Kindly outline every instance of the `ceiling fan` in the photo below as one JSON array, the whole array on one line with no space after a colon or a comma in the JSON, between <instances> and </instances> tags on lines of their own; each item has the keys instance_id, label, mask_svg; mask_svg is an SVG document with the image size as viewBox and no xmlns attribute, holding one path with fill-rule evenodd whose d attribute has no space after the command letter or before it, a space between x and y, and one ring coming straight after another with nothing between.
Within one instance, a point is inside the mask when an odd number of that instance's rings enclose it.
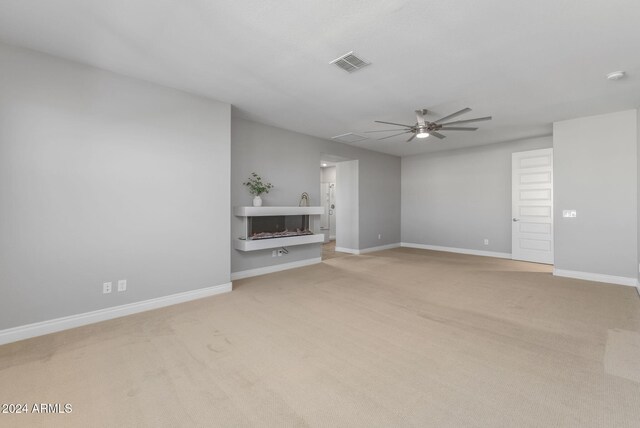
<instances>
[{"instance_id":1,"label":"ceiling fan","mask_svg":"<svg viewBox=\"0 0 640 428\"><path fill-rule=\"evenodd\" d=\"M461 124L489 120L493 119L491 116L450 122L445 122L472 110L469 108L465 108L461 110L432 122L426 121L424 117L427 113L427 109L415 110L417 121L414 125L409 125L376 120L375 122L380 123L403 127L406 129L401 132L378 139L381 140L408 133L414 133L407 141L408 143L415 138L425 138L431 135L442 140L446 136L437 131L474 131L478 129L477 127L469 127L451 126ZM384 132L397 131L400 129L385 129L387 130L365 131L367 133Z\"/></svg>"}]
</instances>

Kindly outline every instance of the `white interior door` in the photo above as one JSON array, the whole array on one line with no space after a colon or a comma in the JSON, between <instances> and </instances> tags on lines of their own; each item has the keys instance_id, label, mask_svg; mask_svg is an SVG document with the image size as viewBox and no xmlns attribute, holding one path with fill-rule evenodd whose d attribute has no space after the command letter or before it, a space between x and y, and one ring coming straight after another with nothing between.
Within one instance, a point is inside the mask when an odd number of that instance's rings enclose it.
<instances>
[{"instance_id":1,"label":"white interior door","mask_svg":"<svg viewBox=\"0 0 640 428\"><path fill-rule=\"evenodd\" d=\"M553 247L553 148L514 153L512 155L512 259L550 264L554 264Z\"/></svg>"}]
</instances>

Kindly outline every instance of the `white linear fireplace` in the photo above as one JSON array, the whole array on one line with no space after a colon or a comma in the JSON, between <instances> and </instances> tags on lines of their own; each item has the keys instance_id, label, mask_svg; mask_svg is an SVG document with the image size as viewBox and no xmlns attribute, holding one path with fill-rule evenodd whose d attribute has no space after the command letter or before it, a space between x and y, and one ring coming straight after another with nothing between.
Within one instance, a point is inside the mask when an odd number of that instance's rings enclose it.
<instances>
[{"instance_id":1,"label":"white linear fireplace","mask_svg":"<svg viewBox=\"0 0 640 428\"><path fill-rule=\"evenodd\" d=\"M234 215L244 219L244 235L234 240L234 248L241 251L250 251L324 242L324 235L317 233L319 229L319 217L324 211L324 207L297 207L293 206L279 207L234 207Z\"/></svg>"}]
</instances>

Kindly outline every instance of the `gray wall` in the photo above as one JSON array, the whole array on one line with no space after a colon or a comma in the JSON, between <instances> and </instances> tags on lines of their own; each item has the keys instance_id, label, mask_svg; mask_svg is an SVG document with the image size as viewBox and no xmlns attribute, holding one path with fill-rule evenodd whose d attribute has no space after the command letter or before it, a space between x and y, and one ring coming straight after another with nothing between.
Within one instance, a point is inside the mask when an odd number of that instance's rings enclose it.
<instances>
[{"instance_id":1,"label":"gray wall","mask_svg":"<svg viewBox=\"0 0 640 428\"><path fill-rule=\"evenodd\" d=\"M336 181L340 181L340 189L336 188L336 205L337 209L335 218L336 222L336 248L344 250L355 250L359 248L359 176L359 160L339 162L336 167Z\"/></svg>"},{"instance_id":2,"label":"gray wall","mask_svg":"<svg viewBox=\"0 0 640 428\"><path fill-rule=\"evenodd\" d=\"M0 45L0 289L0 329L56 318L229 282L229 216L230 106L29 51ZM127 278L129 291L102 295L102 282Z\"/></svg>"},{"instance_id":3,"label":"gray wall","mask_svg":"<svg viewBox=\"0 0 640 428\"><path fill-rule=\"evenodd\" d=\"M460 150L455 150L402 158L402 242L495 252L511 253L511 154L515 152L552 147L552 137L546 137L506 143L502 143ZM489 245L484 245L483 238L489 238Z\"/></svg>"},{"instance_id":4,"label":"gray wall","mask_svg":"<svg viewBox=\"0 0 640 428\"><path fill-rule=\"evenodd\" d=\"M309 193L312 205L320 205L320 161L323 154L338 156L359 161L359 249L400 242L400 158L313 137L241 119L232 114L231 141L231 202L233 206L251 205L251 196L242 184L253 170L275 185L274 189L263 197L264 205L297 205L302 192ZM277 258L271 258L271 251L240 252L232 248L231 271L236 272L306 259L320 257L320 244L290 247L288 255ZM240 218L232 217L232 240L242 235L242 222ZM376 239L380 232L382 240Z\"/></svg>"},{"instance_id":5,"label":"gray wall","mask_svg":"<svg viewBox=\"0 0 640 428\"><path fill-rule=\"evenodd\" d=\"M581 118L554 123L554 205L555 227L555 267L559 269L602 274L632 278L636 278L638 270L638 238L637 229L638 223L637 110L629 110L609 114ZM577 209L577 218L564 219L561 214L564 209Z\"/></svg>"},{"instance_id":6,"label":"gray wall","mask_svg":"<svg viewBox=\"0 0 640 428\"><path fill-rule=\"evenodd\" d=\"M321 168L321 182L324 183L335 183L336 181L336 169L335 165L330 167L325 167Z\"/></svg>"}]
</instances>

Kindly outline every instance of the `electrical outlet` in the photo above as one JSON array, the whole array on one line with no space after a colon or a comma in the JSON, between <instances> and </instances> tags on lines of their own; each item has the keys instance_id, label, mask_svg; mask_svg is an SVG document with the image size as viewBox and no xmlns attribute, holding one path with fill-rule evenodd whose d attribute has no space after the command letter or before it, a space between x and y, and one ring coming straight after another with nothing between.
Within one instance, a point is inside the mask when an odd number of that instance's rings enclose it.
<instances>
[{"instance_id":1,"label":"electrical outlet","mask_svg":"<svg viewBox=\"0 0 640 428\"><path fill-rule=\"evenodd\" d=\"M272 253L272 257L276 257L278 256L278 252L277 250L273 250Z\"/></svg>"},{"instance_id":2,"label":"electrical outlet","mask_svg":"<svg viewBox=\"0 0 640 428\"><path fill-rule=\"evenodd\" d=\"M103 285L103 294L107 294L112 292L112 282L104 282Z\"/></svg>"},{"instance_id":3,"label":"electrical outlet","mask_svg":"<svg viewBox=\"0 0 640 428\"><path fill-rule=\"evenodd\" d=\"M123 280L118 280L117 287L118 292L122 292L127 290L127 280L125 279L121 279Z\"/></svg>"},{"instance_id":4,"label":"electrical outlet","mask_svg":"<svg viewBox=\"0 0 640 428\"><path fill-rule=\"evenodd\" d=\"M380 234L378 234L378 240L381 240L382 235Z\"/></svg>"},{"instance_id":5,"label":"electrical outlet","mask_svg":"<svg viewBox=\"0 0 640 428\"><path fill-rule=\"evenodd\" d=\"M281 250L278 250L278 257L280 257L284 254L283 250L279 249Z\"/></svg>"},{"instance_id":6,"label":"electrical outlet","mask_svg":"<svg viewBox=\"0 0 640 428\"><path fill-rule=\"evenodd\" d=\"M484 245L489 245L489 240L490 239L486 238L484 240Z\"/></svg>"}]
</instances>

